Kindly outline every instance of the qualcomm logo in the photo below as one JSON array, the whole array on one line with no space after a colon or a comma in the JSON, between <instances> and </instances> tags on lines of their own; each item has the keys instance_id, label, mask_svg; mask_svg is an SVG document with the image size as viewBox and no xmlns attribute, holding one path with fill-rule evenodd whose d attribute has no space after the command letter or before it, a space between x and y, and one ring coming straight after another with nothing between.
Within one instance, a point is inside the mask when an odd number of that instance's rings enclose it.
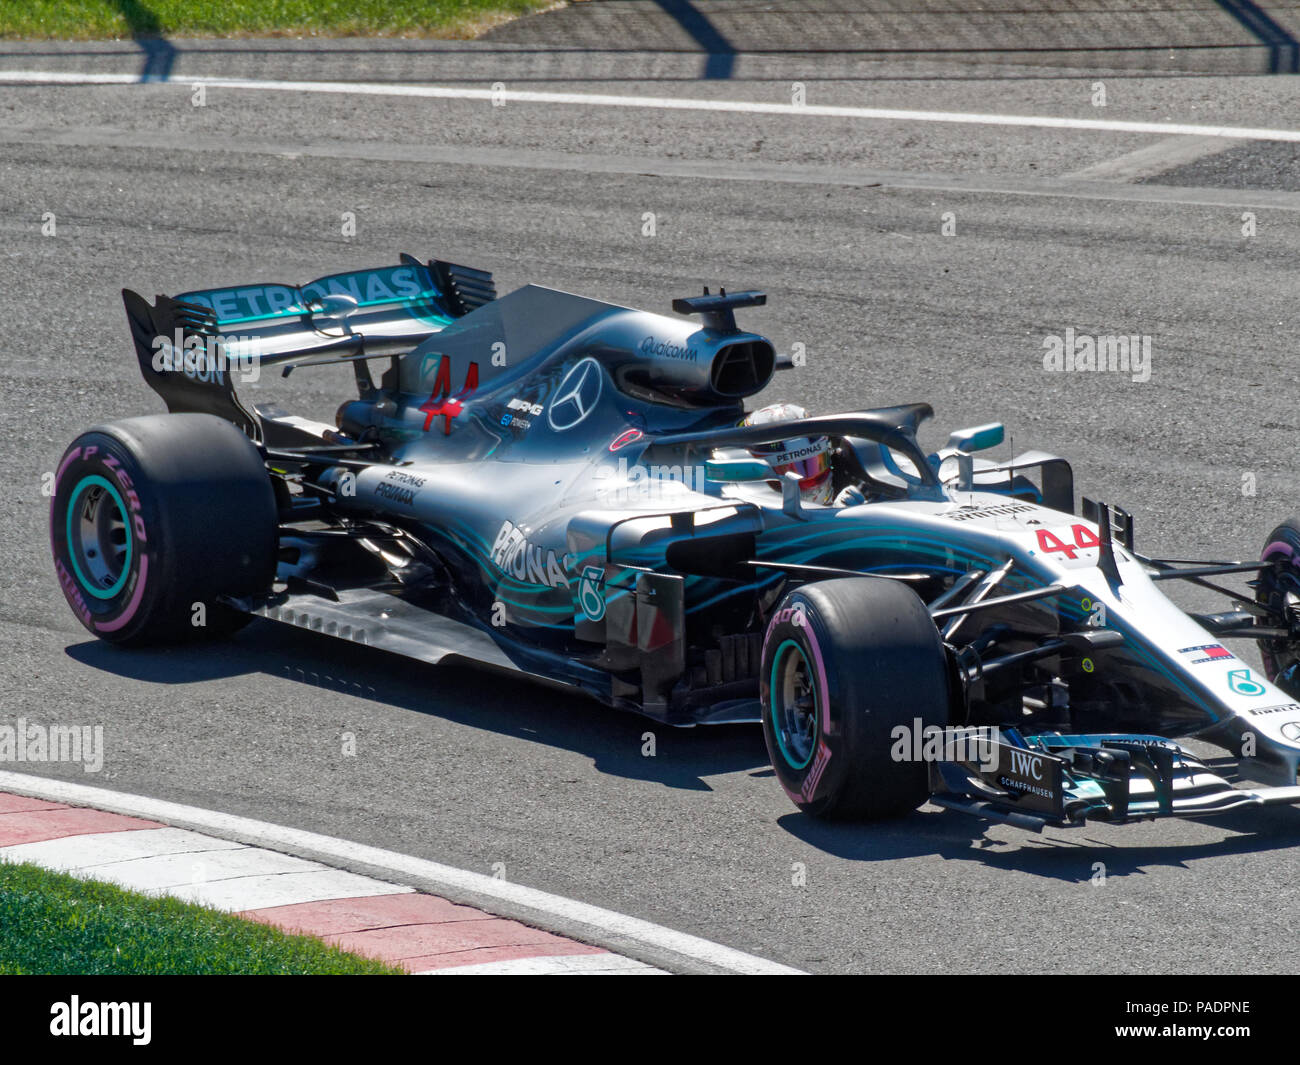
<instances>
[{"instance_id":1,"label":"qualcomm logo","mask_svg":"<svg viewBox=\"0 0 1300 1065\"><path fill-rule=\"evenodd\" d=\"M587 357L571 368L562 380L547 412L548 423L553 430L560 432L572 429L583 421L594 408L601 395L603 374L601 367L595 359Z\"/></svg>"}]
</instances>

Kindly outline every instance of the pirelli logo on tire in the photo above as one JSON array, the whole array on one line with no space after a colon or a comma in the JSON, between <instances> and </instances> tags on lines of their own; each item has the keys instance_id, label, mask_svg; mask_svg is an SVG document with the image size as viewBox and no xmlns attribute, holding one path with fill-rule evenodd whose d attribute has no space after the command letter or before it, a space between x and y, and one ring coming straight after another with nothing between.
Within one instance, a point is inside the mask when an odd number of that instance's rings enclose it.
<instances>
[{"instance_id":1,"label":"pirelli logo on tire","mask_svg":"<svg viewBox=\"0 0 1300 1065\"><path fill-rule=\"evenodd\" d=\"M805 802L810 802L815 796L822 777L831 758L831 751L823 739L819 744L811 766L800 790L800 799Z\"/></svg>"}]
</instances>

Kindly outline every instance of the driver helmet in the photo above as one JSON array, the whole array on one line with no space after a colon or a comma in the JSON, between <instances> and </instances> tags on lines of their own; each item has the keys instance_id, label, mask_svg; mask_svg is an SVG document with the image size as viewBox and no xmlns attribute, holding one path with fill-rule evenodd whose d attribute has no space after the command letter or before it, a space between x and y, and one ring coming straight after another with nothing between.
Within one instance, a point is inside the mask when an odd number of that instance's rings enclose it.
<instances>
[{"instance_id":1,"label":"driver helmet","mask_svg":"<svg viewBox=\"0 0 1300 1065\"><path fill-rule=\"evenodd\" d=\"M824 436L812 437L800 436L749 448L751 455L767 463L781 476L791 471L800 476L800 492L805 502L824 505L830 504L832 489L831 446L829 439ZM760 408L747 414L740 424L744 426L755 426L807 418L809 413L799 405L787 403L777 403Z\"/></svg>"}]
</instances>

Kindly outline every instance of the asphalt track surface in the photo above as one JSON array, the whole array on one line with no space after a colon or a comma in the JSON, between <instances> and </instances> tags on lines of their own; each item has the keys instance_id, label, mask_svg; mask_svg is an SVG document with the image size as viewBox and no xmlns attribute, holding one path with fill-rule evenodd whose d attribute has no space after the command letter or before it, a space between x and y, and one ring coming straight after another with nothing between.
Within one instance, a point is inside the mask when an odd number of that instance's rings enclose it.
<instances>
[{"instance_id":1,"label":"asphalt track surface","mask_svg":"<svg viewBox=\"0 0 1300 1065\"><path fill-rule=\"evenodd\" d=\"M704 283L766 289L770 302L744 319L783 349L806 345L807 367L779 378L765 395L826 411L927 399L938 413L922 442L937 446L949 428L1001 418L1019 450L1044 447L1072 458L1081 491L1135 510L1139 548L1186 557L1252 557L1275 521L1297 509L1295 335L1300 203L1277 160L1291 145L1250 143L1120 183L1072 176L1163 142L1159 135L874 120L212 89L196 108L188 84L78 87L0 86L0 461L6 565L0 573L0 719L105 725L106 766L6 765L342 837L482 872L640 917L815 972L1278 972L1295 968L1289 928L1300 900L1300 810L1031 834L928 808L889 825L821 825L797 814L772 777L757 728L667 730L579 699L469 668L431 668L258 621L228 643L184 651L120 652L87 637L64 604L49 566L42 480L75 433L99 420L162 409L136 372L118 291L125 284L149 294L252 280L302 281L347 267L390 263L401 249L492 269L503 291L531 281L658 310ZM948 63L891 80L887 63L864 65L862 78L821 80L808 60L809 103L1300 129L1300 87L1293 79L1237 76L1107 78L1107 107L1092 107L1092 72L1016 67L982 77ZM639 80L538 77L537 57L458 48L438 67L447 84L504 82L512 88L789 102L790 77L649 81L655 57L623 57ZM1043 337L1065 331L1151 335L1152 378L1043 372ZM346 370L320 369L263 381L247 394L327 419L351 387ZM310 76L347 79L324 58ZM356 214L356 236L341 234L343 213ZM655 732L657 756L642 756L645 732ZM55 212L56 235L41 235L44 212ZM656 236L642 236L644 213L656 214Z\"/></svg>"}]
</instances>

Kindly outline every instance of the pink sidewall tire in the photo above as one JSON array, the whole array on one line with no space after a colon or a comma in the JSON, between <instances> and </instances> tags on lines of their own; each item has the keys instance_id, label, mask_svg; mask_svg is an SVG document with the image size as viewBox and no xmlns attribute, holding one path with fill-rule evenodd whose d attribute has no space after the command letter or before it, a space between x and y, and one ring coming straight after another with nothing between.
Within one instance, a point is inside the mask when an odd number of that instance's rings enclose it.
<instances>
[{"instance_id":1,"label":"pink sidewall tire","mask_svg":"<svg viewBox=\"0 0 1300 1065\"><path fill-rule=\"evenodd\" d=\"M240 597L265 593L273 580L277 551L278 511L269 477L256 447L233 425L206 414L167 414L126 419L94 427L78 437L64 453L57 470L50 515L51 548L57 580L73 612L91 634L117 644L138 645L195 640L228 634L246 621L248 616L219 601L219 596Z\"/></svg>"},{"instance_id":2,"label":"pink sidewall tire","mask_svg":"<svg viewBox=\"0 0 1300 1065\"><path fill-rule=\"evenodd\" d=\"M863 577L816 582L791 591L773 614L764 638L760 683L764 735L777 778L796 807L813 816L838 819L875 819L901 815L921 805L928 795L928 769L922 761L894 759L895 730L947 726L952 702L947 652L923 602L907 586L882 578Z\"/></svg>"}]
</instances>

